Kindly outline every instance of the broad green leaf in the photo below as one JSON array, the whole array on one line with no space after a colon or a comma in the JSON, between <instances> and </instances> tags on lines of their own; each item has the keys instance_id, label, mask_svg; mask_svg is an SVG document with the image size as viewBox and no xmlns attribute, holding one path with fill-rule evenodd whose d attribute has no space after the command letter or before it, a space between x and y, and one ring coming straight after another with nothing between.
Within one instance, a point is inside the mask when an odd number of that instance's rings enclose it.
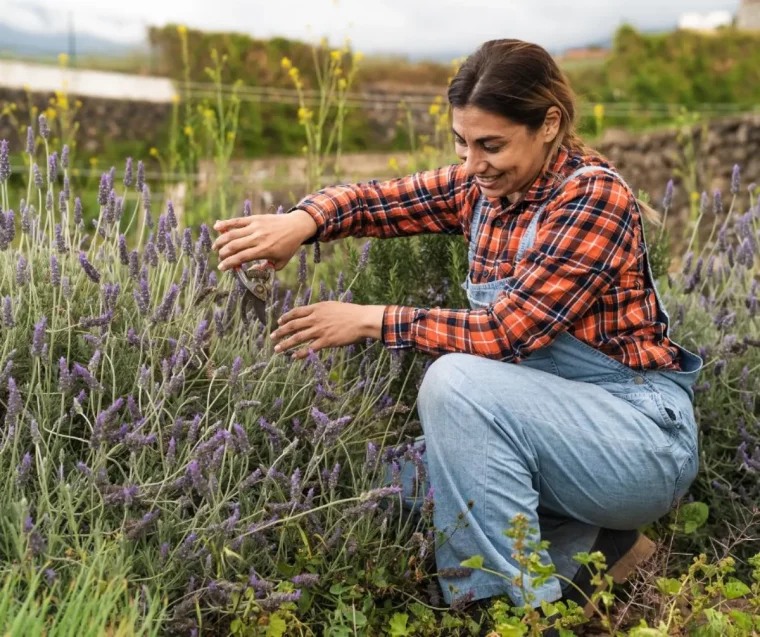
<instances>
[{"instance_id":1,"label":"broad green leaf","mask_svg":"<svg viewBox=\"0 0 760 637\"><path fill-rule=\"evenodd\" d=\"M744 583L737 579L731 578L724 586L724 594L729 599L734 599L745 596L751 592L751 589Z\"/></svg>"},{"instance_id":2,"label":"broad green leaf","mask_svg":"<svg viewBox=\"0 0 760 637\"><path fill-rule=\"evenodd\" d=\"M269 624L267 628L266 637L281 637L284 635L287 628L287 621L276 613L269 616Z\"/></svg>"},{"instance_id":3,"label":"broad green leaf","mask_svg":"<svg viewBox=\"0 0 760 637\"><path fill-rule=\"evenodd\" d=\"M680 519L684 522L684 533L691 534L706 523L709 515L709 508L705 503L699 502L691 502L681 507L679 514Z\"/></svg>"},{"instance_id":4,"label":"broad green leaf","mask_svg":"<svg viewBox=\"0 0 760 637\"><path fill-rule=\"evenodd\" d=\"M681 587L681 583L679 580L672 578L658 578L656 583L658 588L660 592L666 595L676 595L680 591Z\"/></svg>"},{"instance_id":5,"label":"broad green leaf","mask_svg":"<svg viewBox=\"0 0 760 637\"><path fill-rule=\"evenodd\" d=\"M741 611L735 610L729 613L729 615L733 620L736 625L741 629L745 631L749 634L752 632L754 623L751 615Z\"/></svg>"},{"instance_id":6,"label":"broad green leaf","mask_svg":"<svg viewBox=\"0 0 760 637\"><path fill-rule=\"evenodd\" d=\"M411 634L407 627L407 623L409 618L408 614L399 613L395 613L389 622L390 634L394 637L405 637Z\"/></svg>"}]
</instances>

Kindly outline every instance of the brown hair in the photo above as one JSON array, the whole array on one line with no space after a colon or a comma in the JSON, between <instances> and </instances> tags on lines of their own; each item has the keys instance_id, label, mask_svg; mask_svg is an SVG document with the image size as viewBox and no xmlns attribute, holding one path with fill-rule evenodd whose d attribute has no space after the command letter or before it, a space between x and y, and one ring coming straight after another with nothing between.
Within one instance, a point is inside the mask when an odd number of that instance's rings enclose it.
<instances>
[{"instance_id":1,"label":"brown hair","mask_svg":"<svg viewBox=\"0 0 760 637\"><path fill-rule=\"evenodd\" d=\"M486 42L462 64L448 89L448 99L452 108L475 106L485 111L497 114L528 127L534 133L543 125L548 110L553 106L559 109L561 116L559 130L542 170L547 171L562 145L571 152L601 155L586 146L578 134L576 128L577 110L576 97L566 77L550 54L541 46L515 39L500 39ZM645 218L654 223L659 223L660 215L643 201L638 201Z\"/></svg>"}]
</instances>

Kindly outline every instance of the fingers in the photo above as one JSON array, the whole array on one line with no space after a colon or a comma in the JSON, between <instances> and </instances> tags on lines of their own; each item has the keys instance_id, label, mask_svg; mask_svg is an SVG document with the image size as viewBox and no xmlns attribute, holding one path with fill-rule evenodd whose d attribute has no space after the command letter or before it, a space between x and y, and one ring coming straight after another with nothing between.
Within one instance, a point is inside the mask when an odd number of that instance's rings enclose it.
<instances>
[{"instance_id":1,"label":"fingers","mask_svg":"<svg viewBox=\"0 0 760 637\"><path fill-rule=\"evenodd\" d=\"M244 227L251 223L253 217L249 216L241 216L223 220L218 220L213 224L213 229L221 233L238 228Z\"/></svg>"},{"instance_id":2,"label":"fingers","mask_svg":"<svg viewBox=\"0 0 760 637\"><path fill-rule=\"evenodd\" d=\"M302 306L300 306L292 309L278 319L278 324L283 325L294 319L305 317L313 313L318 303Z\"/></svg>"},{"instance_id":3,"label":"fingers","mask_svg":"<svg viewBox=\"0 0 760 637\"><path fill-rule=\"evenodd\" d=\"M312 327L310 328L301 330L280 342L275 348L275 352L284 352L294 347L303 343L317 338L318 334L317 328Z\"/></svg>"},{"instance_id":4,"label":"fingers","mask_svg":"<svg viewBox=\"0 0 760 637\"><path fill-rule=\"evenodd\" d=\"M257 238L248 229L244 229L236 238L234 237L229 240L226 245L220 248L219 253L219 259L223 260L236 253L249 248L254 248Z\"/></svg>"},{"instance_id":5,"label":"fingers","mask_svg":"<svg viewBox=\"0 0 760 637\"><path fill-rule=\"evenodd\" d=\"M329 346L329 344L323 339L317 339L307 346L296 351L292 354L292 358L299 360L304 359L308 357L310 351L315 352Z\"/></svg>"},{"instance_id":6,"label":"fingers","mask_svg":"<svg viewBox=\"0 0 760 637\"><path fill-rule=\"evenodd\" d=\"M281 339L300 330L306 329L312 326L312 319L309 317L306 317L290 320L271 333L270 337L274 342L278 342Z\"/></svg>"},{"instance_id":7,"label":"fingers","mask_svg":"<svg viewBox=\"0 0 760 637\"><path fill-rule=\"evenodd\" d=\"M224 231L216 239L212 245L212 250L219 250L224 246L235 240L251 235L251 229L248 225L238 228L233 228L228 231Z\"/></svg>"},{"instance_id":8,"label":"fingers","mask_svg":"<svg viewBox=\"0 0 760 637\"><path fill-rule=\"evenodd\" d=\"M265 256L262 252L260 247L256 246L251 248L234 253L219 263L218 268L223 271L236 267L244 263L265 258Z\"/></svg>"}]
</instances>

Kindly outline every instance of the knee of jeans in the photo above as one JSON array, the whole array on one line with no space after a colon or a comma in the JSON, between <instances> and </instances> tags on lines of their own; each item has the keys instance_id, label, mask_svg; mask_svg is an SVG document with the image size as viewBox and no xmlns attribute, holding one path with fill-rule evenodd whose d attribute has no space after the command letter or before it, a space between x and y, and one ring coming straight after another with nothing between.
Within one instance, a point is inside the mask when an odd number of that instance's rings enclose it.
<instances>
[{"instance_id":1,"label":"knee of jeans","mask_svg":"<svg viewBox=\"0 0 760 637\"><path fill-rule=\"evenodd\" d=\"M438 358L428 367L419 390L418 399L418 405L421 413L429 412L433 409L439 409L454 397L456 389L461 389L467 382L465 367L462 363L467 356L462 354L453 353L444 355Z\"/></svg>"}]
</instances>

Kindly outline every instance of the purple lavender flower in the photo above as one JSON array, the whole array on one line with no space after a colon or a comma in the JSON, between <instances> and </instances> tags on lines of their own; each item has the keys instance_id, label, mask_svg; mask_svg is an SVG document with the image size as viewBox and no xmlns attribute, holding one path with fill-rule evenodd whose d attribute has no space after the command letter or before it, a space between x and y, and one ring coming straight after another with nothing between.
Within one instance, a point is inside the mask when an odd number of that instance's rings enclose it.
<instances>
[{"instance_id":1,"label":"purple lavender flower","mask_svg":"<svg viewBox=\"0 0 760 637\"><path fill-rule=\"evenodd\" d=\"M164 214L159 215L157 235L156 242L156 247L159 253L164 253L166 246L166 218Z\"/></svg>"},{"instance_id":2,"label":"purple lavender flower","mask_svg":"<svg viewBox=\"0 0 760 637\"><path fill-rule=\"evenodd\" d=\"M310 573L305 573L294 576L290 581L298 586L302 586L307 588L315 586L319 583L319 575Z\"/></svg>"},{"instance_id":3,"label":"purple lavender flower","mask_svg":"<svg viewBox=\"0 0 760 637\"><path fill-rule=\"evenodd\" d=\"M733 195L738 194L740 187L741 179L740 166L736 163L733 168L732 175L730 191Z\"/></svg>"},{"instance_id":4,"label":"purple lavender flower","mask_svg":"<svg viewBox=\"0 0 760 637\"><path fill-rule=\"evenodd\" d=\"M316 240L313 245L313 263L318 265L321 261L321 254L320 243Z\"/></svg>"},{"instance_id":5,"label":"purple lavender flower","mask_svg":"<svg viewBox=\"0 0 760 637\"><path fill-rule=\"evenodd\" d=\"M74 203L74 223L78 226L83 226L83 219L82 206L81 201L79 197L76 197Z\"/></svg>"},{"instance_id":6,"label":"purple lavender flower","mask_svg":"<svg viewBox=\"0 0 760 637\"><path fill-rule=\"evenodd\" d=\"M53 206L53 191L54 190L50 189L47 192L45 202L45 209L49 212L53 212L54 207Z\"/></svg>"},{"instance_id":7,"label":"purple lavender flower","mask_svg":"<svg viewBox=\"0 0 760 637\"><path fill-rule=\"evenodd\" d=\"M165 240L166 244L165 251L165 255L168 263L173 264L177 262L177 253L172 238L171 234L168 230L165 234Z\"/></svg>"},{"instance_id":8,"label":"purple lavender flower","mask_svg":"<svg viewBox=\"0 0 760 637\"><path fill-rule=\"evenodd\" d=\"M5 139L0 142L0 183L8 180L11 174L11 168L9 154L8 143Z\"/></svg>"},{"instance_id":9,"label":"purple lavender flower","mask_svg":"<svg viewBox=\"0 0 760 637\"><path fill-rule=\"evenodd\" d=\"M56 248L59 253L65 253L68 251L62 229L61 224L57 223L55 227L55 240Z\"/></svg>"},{"instance_id":10,"label":"purple lavender flower","mask_svg":"<svg viewBox=\"0 0 760 637\"><path fill-rule=\"evenodd\" d=\"M129 265L129 255L127 243L124 234L119 234L119 241L118 245L120 262L124 265Z\"/></svg>"},{"instance_id":11,"label":"purple lavender flower","mask_svg":"<svg viewBox=\"0 0 760 637\"><path fill-rule=\"evenodd\" d=\"M31 468L31 454L27 452L23 457L22 461L17 467L17 477L16 482L18 487L24 487L28 481Z\"/></svg>"},{"instance_id":12,"label":"purple lavender flower","mask_svg":"<svg viewBox=\"0 0 760 637\"><path fill-rule=\"evenodd\" d=\"M10 296L3 297L2 312L2 322L5 327L10 328L15 326L14 315L12 305L12 300Z\"/></svg>"},{"instance_id":13,"label":"purple lavender flower","mask_svg":"<svg viewBox=\"0 0 760 637\"><path fill-rule=\"evenodd\" d=\"M16 282L19 287L22 287L26 285L29 279L28 269L26 260L23 255L19 254L17 261L16 278Z\"/></svg>"},{"instance_id":14,"label":"purple lavender flower","mask_svg":"<svg viewBox=\"0 0 760 637\"><path fill-rule=\"evenodd\" d=\"M142 160L139 159L137 167L136 190L139 192L143 192L143 188L145 184L144 166Z\"/></svg>"},{"instance_id":15,"label":"purple lavender flower","mask_svg":"<svg viewBox=\"0 0 760 637\"><path fill-rule=\"evenodd\" d=\"M32 167L33 177L33 181L36 187L39 189L43 188L44 184L44 181L41 174L39 168L35 162Z\"/></svg>"},{"instance_id":16,"label":"purple lavender flower","mask_svg":"<svg viewBox=\"0 0 760 637\"><path fill-rule=\"evenodd\" d=\"M26 145L26 153L31 157L33 157L35 150L35 138L33 130L31 126L27 126Z\"/></svg>"},{"instance_id":17,"label":"purple lavender flower","mask_svg":"<svg viewBox=\"0 0 760 637\"><path fill-rule=\"evenodd\" d=\"M123 183L126 188L128 188L132 185L133 181L133 161L131 157L126 158L126 164L125 171L123 179Z\"/></svg>"},{"instance_id":18,"label":"purple lavender flower","mask_svg":"<svg viewBox=\"0 0 760 637\"><path fill-rule=\"evenodd\" d=\"M251 203L249 200L245 200L244 204L243 215L245 217L252 216Z\"/></svg>"},{"instance_id":19,"label":"purple lavender flower","mask_svg":"<svg viewBox=\"0 0 760 637\"><path fill-rule=\"evenodd\" d=\"M31 206L24 206L22 199L21 220L21 227L22 233L27 235L31 234L31 216L30 212Z\"/></svg>"},{"instance_id":20,"label":"purple lavender flower","mask_svg":"<svg viewBox=\"0 0 760 637\"><path fill-rule=\"evenodd\" d=\"M146 262L154 268L158 266L158 254L156 250L155 245L152 241L147 241L144 251L143 256Z\"/></svg>"},{"instance_id":21,"label":"purple lavender flower","mask_svg":"<svg viewBox=\"0 0 760 637\"><path fill-rule=\"evenodd\" d=\"M301 590L297 589L294 593L278 592L271 593L268 597L260 600L256 600L257 605L261 607L263 610L271 612L280 608L283 604L291 602L297 602L301 596Z\"/></svg>"},{"instance_id":22,"label":"purple lavender flower","mask_svg":"<svg viewBox=\"0 0 760 637\"><path fill-rule=\"evenodd\" d=\"M62 149L61 158L61 166L66 170L69 166L69 159L70 153L68 145L64 145Z\"/></svg>"},{"instance_id":23,"label":"purple lavender flower","mask_svg":"<svg viewBox=\"0 0 760 637\"><path fill-rule=\"evenodd\" d=\"M117 214L116 193L114 189L111 189L109 193L103 216L105 223L109 225L113 225L116 221Z\"/></svg>"},{"instance_id":24,"label":"purple lavender flower","mask_svg":"<svg viewBox=\"0 0 760 637\"><path fill-rule=\"evenodd\" d=\"M49 155L48 160L48 184L54 184L57 178L58 168L58 154L54 151Z\"/></svg>"},{"instance_id":25,"label":"purple lavender flower","mask_svg":"<svg viewBox=\"0 0 760 637\"><path fill-rule=\"evenodd\" d=\"M150 303L151 295L147 279L141 279L138 287L133 292L138 308L139 313L143 316L147 316L150 312Z\"/></svg>"},{"instance_id":26,"label":"purple lavender flower","mask_svg":"<svg viewBox=\"0 0 760 637\"><path fill-rule=\"evenodd\" d=\"M183 237L181 245L181 249L183 254L188 257L193 257L193 250L192 233L190 228L186 227L183 232Z\"/></svg>"},{"instance_id":27,"label":"purple lavender flower","mask_svg":"<svg viewBox=\"0 0 760 637\"><path fill-rule=\"evenodd\" d=\"M80 251L79 256L79 262L86 275L94 282L99 283L101 278L100 274L97 270L88 260L84 251Z\"/></svg>"},{"instance_id":28,"label":"purple lavender flower","mask_svg":"<svg viewBox=\"0 0 760 637\"><path fill-rule=\"evenodd\" d=\"M129 274L130 278L135 279L139 278L139 271L140 267L139 254L137 250L133 249L129 255Z\"/></svg>"},{"instance_id":29,"label":"purple lavender flower","mask_svg":"<svg viewBox=\"0 0 760 637\"><path fill-rule=\"evenodd\" d=\"M62 294L64 298L69 299L71 298L71 294L70 277L67 275L63 275L61 280L61 284Z\"/></svg>"},{"instance_id":30,"label":"purple lavender flower","mask_svg":"<svg viewBox=\"0 0 760 637\"><path fill-rule=\"evenodd\" d=\"M662 204L663 209L669 209L672 203L673 194L674 188L674 184L672 179L668 181L663 199Z\"/></svg>"},{"instance_id":31,"label":"purple lavender flower","mask_svg":"<svg viewBox=\"0 0 760 637\"><path fill-rule=\"evenodd\" d=\"M165 322L169 320L177 297L179 293L179 288L177 284L172 284L170 290L168 291L161 304L157 309L152 318L152 323Z\"/></svg>"},{"instance_id":32,"label":"purple lavender flower","mask_svg":"<svg viewBox=\"0 0 760 637\"><path fill-rule=\"evenodd\" d=\"M51 255L50 262L50 271L51 281L52 285L56 287L60 286L61 280L61 273L60 266L55 255Z\"/></svg>"},{"instance_id":33,"label":"purple lavender flower","mask_svg":"<svg viewBox=\"0 0 760 637\"><path fill-rule=\"evenodd\" d=\"M46 333L47 319L45 315L43 315L40 321L35 324L31 349L32 356L37 357L45 357L47 354L48 346L45 341Z\"/></svg>"},{"instance_id":34,"label":"purple lavender flower","mask_svg":"<svg viewBox=\"0 0 760 637\"><path fill-rule=\"evenodd\" d=\"M713 214L718 217L723 211L722 193L717 189L715 189L713 197Z\"/></svg>"},{"instance_id":35,"label":"purple lavender flower","mask_svg":"<svg viewBox=\"0 0 760 637\"><path fill-rule=\"evenodd\" d=\"M200 227L200 242L203 249L206 254L211 250L213 244L207 224L202 223Z\"/></svg>"},{"instance_id":36,"label":"purple lavender flower","mask_svg":"<svg viewBox=\"0 0 760 637\"><path fill-rule=\"evenodd\" d=\"M46 116L42 114L38 116L39 129L39 133L42 138L47 140L49 137L50 131Z\"/></svg>"},{"instance_id":37,"label":"purple lavender flower","mask_svg":"<svg viewBox=\"0 0 760 637\"><path fill-rule=\"evenodd\" d=\"M108 181L109 183L109 177L107 173L102 173L100 181L98 195L98 202L100 206L106 206L108 202L109 193L110 191Z\"/></svg>"},{"instance_id":38,"label":"purple lavender flower","mask_svg":"<svg viewBox=\"0 0 760 637\"><path fill-rule=\"evenodd\" d=\"M168 200L167 205L166 220L169 228L174 229L178 228L178 223L175 212L173 202Z\"/></svg>"},{"instance_id":39,"label":"purple lavender flower","mask_svg":"<svg viewBox=\"0 0 760 637\"><path fill-rule=\"evenodd\" d=\"M298 281L298 284L301 285L305 284L307 275L307 258L306 251L302 249L299 255Z\"/></svg>"},{"instance_id":40,"label":"purple lavender flower","mask_svg":"<svg viewBox=\"0 0 760 637\"><path fill-rule=\"evenodd\" d=\"M358 263L357 268L358 272L363 272L367 267L369 263L369 257L371 245L371 241L368 240L364 245Z\"/></svg>"},{"instance_id":41,"label":"purple lavender flower","mask_svg":"<svg viewBox=\"0 0 760 637\"><path fill-rule=\"evenodd\" d=\"M0 223L2 223L6 238L10 244L16 236L15 221L15 212L11 209L4 215L4 219L0 217Z\"/></svg>"}]
</instances>

